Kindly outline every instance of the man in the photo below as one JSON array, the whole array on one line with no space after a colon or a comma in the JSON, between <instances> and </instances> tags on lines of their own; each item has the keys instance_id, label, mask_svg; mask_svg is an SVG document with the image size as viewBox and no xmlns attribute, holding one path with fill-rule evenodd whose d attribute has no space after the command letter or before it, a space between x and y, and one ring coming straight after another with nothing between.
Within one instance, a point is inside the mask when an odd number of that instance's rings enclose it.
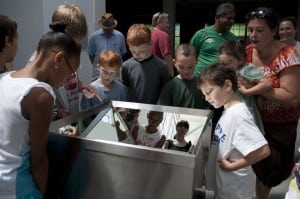
<instances>
[{"instance_id":1,"label":"man","mask_svg":"<svg viewBox=\"0 0 300 199\"><path fill-rule=\"evenodd\" d=\"M152 54L160 58L165 61L168 66L169 73L172 78L174 76L174 72L173 59L172 54L173 54L171 46L171 42L168 34L169 24L168 14L166 13L162 13L158 12L153 15L152 20L153 29L151 35L151 50Z\"/></svg>"},{"instance_id":2,"label":"man","mask_svg":"<svg viewBox=\"0 0 300 199\"><path fill-rule=\"evenodd\" d=\"M218 50L223 41L228 40L235 40L236 36L232 33L230 31L231 26L234 24L235 14L235 8L233 4L229 3L222 3L217 7L215 15L215 23L212 25L199 30L194 34L190 42L196 49L198 55L198 59L196 67L194 73L197 77L205 67L209 64L219 59Z\"/></svg>"},{"instance_id":3,"label":"man","mask_svg":"<svg viewBox=\"0 0 300 199\"><path fill-rule=\"evenodd\" d=\"M124 35L119 31L115 29L114 29L117 25L117 21L113 16L111 13L105 13L98 22L100 29L94 32L91 36L88 43L88 52L90 60L93 65L92 75L92 79L96 79L99 75L99 71L97 65L100 53L104 50L112 50L118 53L120 57L120 58L127 53L126 45Z\"/></svg>"},{"instance_id":4,"label":"man","mask_svg":"<svg viewBox=\"0 0 300 199\"><path fill-rule=\"evenodd\" d=\"M222 3L217 7L215 15L215 23L212 25L199 30L194 35L189 43L195 47L198 55L198 60L193 74L197 77L208 65L218 60L219 59L219 55L218 51L221 44L226 40L235 40L238 38L234 34L230 32L230 29L234 23L235 15L235 6L231 3ZM216 124L221 116L223 109L223 107L216 109L213 107L210 108L213 110L212 127L213 131Z\"/></svg>"}]
</instances>

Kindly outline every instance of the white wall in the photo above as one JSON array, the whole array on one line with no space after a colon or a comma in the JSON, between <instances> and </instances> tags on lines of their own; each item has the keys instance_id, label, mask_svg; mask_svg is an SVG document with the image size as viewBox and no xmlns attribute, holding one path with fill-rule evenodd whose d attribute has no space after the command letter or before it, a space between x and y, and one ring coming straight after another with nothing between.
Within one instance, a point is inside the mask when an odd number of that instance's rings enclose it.
<instances>
[{"instance_id":1,"label":"white wall","mask_svg":"<svg viewBox=\"0 0 300 199\"><path fill-rule=\"evenodd\" d=\"M13 19L18 23L19 45L17 54L14 61L14 65L16 69L24 67L31 54L35 51L38 42L42 34L43 34L49 30L48 26L51 21L51 17L54 10L59 4L66 3L73 3L78 5L82 8L87 20L88 28L88 34L86 38L82 41L82 45L83 49L81 57L80 73L80 77L85 83L88 78L85 74L90 74L89 70L88 72L82 72L89 69L92 67L89 61L86 51L87 44L89 35L97 29L97 22L101 15L102 16L105 11L105 0L71 0L67 1L59 0L27 0L23 1L17 0L0 0L0 13L7 15Z\"/></svg>"},{"instance_id":2,"label":"white wall","mask_svg":"<svg viewBox=\"0 0 300 199\"><path fill-rule=\"evenodd\" d=\"M19 37L18 46L18 50L17 54L15 58L14 65L18 68L23 67L30 56L35 49L37 45L38 40L44 31L42 27L43 21L44 16L43 15L42 1L38 0L28 0L24 1L12 0L1 0L0 7L0 13L7 15L13 19L18 23L18 29Z\"/></svg>"}]
</instances>

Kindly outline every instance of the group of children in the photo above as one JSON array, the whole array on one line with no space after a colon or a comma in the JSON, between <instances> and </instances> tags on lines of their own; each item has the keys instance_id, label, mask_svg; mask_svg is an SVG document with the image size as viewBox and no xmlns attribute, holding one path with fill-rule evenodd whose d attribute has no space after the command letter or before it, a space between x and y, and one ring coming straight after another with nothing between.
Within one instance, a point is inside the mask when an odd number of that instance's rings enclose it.
<instances>
[{"instance_id":1,"label":"group of children","mask_svg":"<svg viewBox=\"0 0 300 199\"><path fill-rule=\"evenodd\" d=\"M240 194L245 198L251 198L255 192L254 174L251 165L268 156L270 152L267 142L263 136L263 128L260 117L252 96L263 90L267 91L272 86L269 79L264 78L254 66L245 65L245 59L244 46L235 41L227 41L222 44L219 51L220 61L209 65L197 78L193 75L197 59L194 47L189 44L181 44L176 48L174 64L179 75L171 79L166 63L151 54L151 31L145 24L133 24L128 30L126 40L133 57L121 63L121 59L116 52L109 50L102 51L99 56L98 69L100 74L97 80L91 82L90 89L82 89L83 97L81 103L81 109L89 109L108 100L117 100L144 103L207 109L211 104L215 109L224 106L224 111L214 131L212 147L218 147L218 154L216 175L217 181L216 198L233 198ZM2 125L0 129L0 152L2 160L13 162L15 167L9 165L0 171L0 197L3 196L2 190L8 191L9 196L23 197L32 195L39 199L45 194L47 178L48 163L46 151L48 129L53 116L53 106L56 100L53 88L61 87L70 75L74 75L80 63L80 41L86 34L84 20L80 22L83 31L73 30L73 26L64 21L63 18L52 18L51 30L40 39L35 56L23 69L2 75L0 81L0 92L5 96L0 103L0 118ZM147 115L149 125L135 129L132 133L135 143L147 146L171 149L183 151L189 151L191 144L183 138L190 127L187 121L179 121L176 126L177 133L174 141L166 140L165 136L160 134L158 126L163 120L163 112L150 111ZM9 47L10 53L0 60L1 71L6 70L3 66L15 56L17 43L16 23L12 23L11 29L4 37L6 43L0 45L1 49ZM18 169L24 170L26 175L22 184L16 188ZM17 120L7 120L7 115L13 115ZM13 139L17 132L22 135L20 139ZM7 141L13 143L8 146L3 142ZM73 36L73 32L81 33ZM19 149L10 150L15 147ZM31 191L27 192L29 186ZM24 157L26 161L21 161Z\"/></svg>"}]
</instances>

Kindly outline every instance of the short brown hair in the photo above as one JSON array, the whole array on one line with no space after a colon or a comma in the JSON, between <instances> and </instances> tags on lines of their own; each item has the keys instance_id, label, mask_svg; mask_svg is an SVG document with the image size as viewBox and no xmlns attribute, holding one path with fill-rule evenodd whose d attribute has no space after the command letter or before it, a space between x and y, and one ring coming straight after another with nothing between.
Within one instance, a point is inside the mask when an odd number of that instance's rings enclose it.
<instances>
[{"instance_id":1,"label":"short brown hair","mask_svg":"<svg viewBox=\"0 0 300 199\"><path fill-rule=\"evenodd\" d=\"M121 65L121 59L118 53L112 50L103 50L100 54L98 64L99 62L99 66L106 66L110 68L114 68L119 70Z\"/></svg>"},{"instance_id":2,"label":"short brown hair","mask_svg":"<svg viewBox=\"0 0 300 199\"><path fill-rule=\"evenodd\" d=\"M145 44L147 44L151 43L151 30L144 24L134 24L133 25L132 24L128 30L127 35L127 36L126 40L128 45L139 46Z\"/></svg>"}]
</instances>

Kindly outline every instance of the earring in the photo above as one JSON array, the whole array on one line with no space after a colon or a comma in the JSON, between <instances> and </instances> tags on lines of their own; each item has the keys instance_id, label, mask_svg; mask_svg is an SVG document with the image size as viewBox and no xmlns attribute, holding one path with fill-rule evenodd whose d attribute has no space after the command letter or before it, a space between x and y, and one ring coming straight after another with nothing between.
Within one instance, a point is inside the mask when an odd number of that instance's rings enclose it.
<instances>
[{"instance_id":1,"label":"earring","mask_svg":"<svg viewBox=\"0 0 300 199\"><path fill-rule=\"evenodd\" d=\"M56 68L54 69L58 69L58 66L57 65L53 66Z\"/></svg>"}]
</instances>

